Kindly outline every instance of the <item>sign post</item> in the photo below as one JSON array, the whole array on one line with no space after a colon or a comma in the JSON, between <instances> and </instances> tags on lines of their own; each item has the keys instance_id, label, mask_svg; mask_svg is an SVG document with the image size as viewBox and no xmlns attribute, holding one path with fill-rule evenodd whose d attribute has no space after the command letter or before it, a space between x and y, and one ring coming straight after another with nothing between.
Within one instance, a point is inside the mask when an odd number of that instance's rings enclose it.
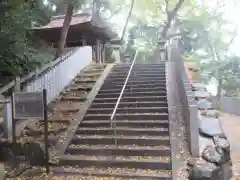
<instances>
[{"instance_id":1,"label":"sign post","mask_svg":"<svg viewBox=\"0 0 240 180\"><path fill-rule=\"evenodd\" d=\"M48 174L49 172L49 162L48 141L48 126L47 105L47 94L46 89L42 89L44 90L41 92L14 92L12 96L12 131L13 147L17 146L16 145L16 120L37 119L43 119L44 121L44 138L45 150L46 170Z\"/></svg>"}]
</instances>

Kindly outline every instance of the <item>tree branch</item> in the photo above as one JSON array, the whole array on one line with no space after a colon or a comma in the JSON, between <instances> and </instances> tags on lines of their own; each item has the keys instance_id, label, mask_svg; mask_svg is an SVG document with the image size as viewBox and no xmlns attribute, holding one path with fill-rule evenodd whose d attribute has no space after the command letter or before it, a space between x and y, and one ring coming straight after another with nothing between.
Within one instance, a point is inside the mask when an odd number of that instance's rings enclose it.
<instances>
[{"instance_id":1,"label":"tree branch","mask_svg":"<svg viewBox=\"0 0 240 180\"><path fill-rule=\"evenodd\" d=\"M109 20L118 13L122 10L128 6L130 5L124 5L126 6L122 6L119 8L114 12L107 18L104 20Z\"/></svg>"},{"instance_id":2,"label":"tree branch","mask_svg":"<svg viewBox=\"0 0 240 180\"><path fill-rule=\"evenodd\" d=\"M121 38L121 41L123 41L125 33L126 33L127 26L132 13L133 8L134 4L134 2L136 1L132 0L131 5L131 7L126 21L124 27Z\"/></svg>"},{"instance_id":3,"label":"tree branch","mask_svg":"<svg viewBox=\"0 0 240 180\"><path fill-rule=\"evenodd\" d=\"M165 5L166 3L165 7L165 11L168 15L168 10L169 10L168 6L169 4L168 0L165 0Z\"/></svg>"},{"instance_id":4,"label":"tree branch","mask_svg":"<svg viewBox=\"0 0 240 180\"><path fill-rule=\"evenodd\" d=\"M184 1L185 0L179 0L177 4L176 4L174 9L167 14L167 22L162 31L161 34L162 37L165 38L167 34L169 28L170 28L172 20L173 20L176 15L178 11L182 5Z\"/></svg>"}]
</instances>

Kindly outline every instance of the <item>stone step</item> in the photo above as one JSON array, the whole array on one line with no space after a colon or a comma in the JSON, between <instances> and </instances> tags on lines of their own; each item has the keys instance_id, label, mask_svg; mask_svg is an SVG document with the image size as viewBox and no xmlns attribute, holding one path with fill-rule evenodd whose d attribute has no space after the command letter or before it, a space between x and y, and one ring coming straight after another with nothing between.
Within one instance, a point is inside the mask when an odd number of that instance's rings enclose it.
<instances>
[{"instance_id":1,"label":"stone step","mask_svg":"<svg viewBox=\"0 0 240 180\"><path fill-rule=\"evenodd\" d=\"M132 70L132 72L165 72L165 67L157 67L153 68L143 67L133 67ZM114 72L120 71L123 72L129 72L129 69L131 69L127 67L125 68L118 68L114 69Z\"/></svg>"},{"instance_id":2,"label":"stone step","mask_svg":"<svg viewBox=\"0 0 240 180\"><path fill-rule=\"evenodd\" d=\"M91 84L96 82L97 81L92 79L91 81L90 79L86 80L78 78L79 79L77 79L73 82L80 84L87 83Z\"/></svg>"},{"instance_id":3,"label":"stone step","mask_svg":"<svg viewBox=\"0 0 240 180\"><path fill-rule=\"evenodd\" d=\"M166 72L162 71L158 72L154 72L148 71L150 72L139 71L139 72L137 71L133 72L133 70L130 74L129 78L152 78L154 75L154 78L165 78L166 76ZM115 72L115 71L110 74L109 74L108 78L114 79L117 78L123 79L126 78L129 72L121 72L123 71Z\"/></svg>"},{"instance_id":4,"label":"stone step","mask_svg":"<svg viewBox=\"0 0 240 180\"><path fill-rule=\"evenodd\" d=\"M165 75L163 76L159 76L153 75L149 77L148 75L147 78L144 74L143 76L138 76L130 75L129 80L129 81L133 80L140 81L161 81L166 79ZM107 79L114 81L115 82L120 82L124 81L125 83L126 77L111 76Z\"/></svg>"},{"instance_id":5,"label":"stone step","mask_svg":"<svg viewBox=\"0 0 240 180\"><path fill-rule=\"evenodd\" d=\"M114 117L114 119L119 120L133 120L138 121L139 119L152 120L159 120L157 121L163 120L167 120L168 118L168 113L132 113L124 114L116 113ZM85 115L83 120L105 120L109 119L109 121L112 114L113 113L108 114L87 114Z\"/></svg>"},{"instance_id":6,"label":"stone step","mask_svg":"<svg viewBox=\"0 0 240 180\"><path fill-rule=\"evenodd\" d=\"M76 145L72 145L68 147L66 153L69 153L73 155L79 154L84 155L106 156L116 156L120 155L133 156L170 156L171 154L170 148L169 146L163 147L159 146L155 147L149 146L146 147L142 146L127 146L129 147L123 146L108 145L106 146L99 145L93 146L86 146Z\"/></svg>"},{"instance_id":7,"label":"stone step","mask_svg":"<svg viewBox=\"0 0 240 180\"><path fill-rule=\"evenodd\" d=\"M123 97L121 98L121 102L130 102L134 103L138 102L142 102L147 101L145 102L154 101L167 101L167 97L165 96L149 96L135 97L131 96L133 97ZM95 98L93 102L94 103L107 103L114 102L116 103L118 99L118 97L114 98Z\"/></svg>"},{"instance_id":8,"label":"stone step","mask_svg":"<svg viewBox=\"0 0 240 180\"><path fill-rule=\"evenodd\" d=\"M163 83L158 83L146 84L147 83L140 84L130 84L128 83L125 88L127 89L134 88L166 88L166 83L162 82ZM105 83L107 84L103 84L103 87L102 85L101 90L106 89L122 89L123 87L124 82L123 84L117 84Z\"/></svg>"},{"instance_id":9,"label":"stone step","mask_svg":"<svg viewBox=\"0 0 240 180\"><path fill-rule=\"evenodd\" d=\"M76 135L72 138L71 143L71 144L75 144L94 145L114 145L115 143L115 139L117 140L117 144L120 145L130 145L149 146L154 146L165 145L169 146L170 145L170 141L168 136L123 136L117 135L116 137L112 135L92 135L94 136L88 135Z\"/></svg>"},{"instance_id":10,"label":"stone step","mask_svg":"<svg viewBox=\"0 0 240 180\"><path fill-rule=\"evenodd\" d=\"M86 78L96 78L102 73L100 72L96 72L98 73L94 72L84 72L86 73L82 74L79 76L77 77Z\"/></svg>"},{"instance_id":11,"label":"stone step","mask_svg":"<svg viewBox=\"0 0 240 180\"><path fill-rule=\"evenodd\" d=\"M92 88L94 86L90 85L87 85L75 84L71 86L67 89L70 91L84 91L89 92Z\"/></svg>"},{"instance_id":12,"label":"stone step","mask_svg":"<svg viewBox=\"0 0 240 180\"><path fill-rule=\"evenodd\" d=\"M160 78L164 77L164 78L166 77L165 73L159 72L157 74L149 73L141 73L143 74L139 73L134 73L134 72L130 74L130 77L134 77L145 78L154 78L158 77ZM127 73L124 75L117 75L119 76L112 74L114 72L110 73L109 73L108 77L115 78L119 78L121 79L126 78L128 73Z\"/></svg>"},{"instance_id":13,"label":"stone step","mask_svg":"<svg viewBox=\"0 0 240 180\"><path fill-rule=\"evenodd\" d=\"M139 113L139 112L144 113L168 113L168 108L166 107L147 107L141 108L143 107L139 108L119 108L118 106L116 113L126 114ZM92 114L109 114L113 113L114 108L89 108L87 111L87 113Z\"/></svg>"},{"instance_id":14,"label":"stone step","mask_svg":"<svg viewBox=\"0 0 240 180\"><path fill-rule=\"evenodd\" d=\"M134 108L141 107L157 107L155 108L163 107L167 107L167 101L162 101L146 102L133 102L135 103L127 102L121 102L121 100L118 106L118 108L131 108L136 107ZM89 107L92 108L114 108L116 104L115 102L109 103L94 103Z\"/></svg>"},{"instance_id":15,"label":"stone step","mask_svg":"<svg viewBox=\"0 0 240 180\"><path fill-rule=\"evenodd\" d=\"M165 62L164 61L162 62L157 63L159 64L146 63L142 64L135 62L134 67L160 67L164 66L165 68ZM114 67L128 67L129 66L130 68L131 64L132 63L117 63L119 64L115 64Z\"/></svg>"},{"instance_id":16,"label":"stone step","mask_svg":"<svg viewBox=\"0 0 240 180\"><path fill-rule=\"evenodd\" d=\"M124 89L124 93L131 92L145 92L158 91L167 93L166 92L166 87L162 87L148 88L139 88L129 87ZM122 89L123 88L118 88L116 89L101 89L98 94L107 93L120 93Z\"/></svg>"},{"instance_id":17,"label":"stone step","mask_svg":"<svg viewBox=\"0 0 240 180\"><path fill-rule=\"evenodd\" d=\"M130 79L127 81L127 85L135 85L146 84L146 85L155 83L162 84L166 84L166 80L165 79L157 80L150 80L152 79L146 80L136 80ZM116 81L111 81L111 84L122 85L126 82L124 81L120 82Z\"/></svg>"},{"instance_id":18,"label":"stone step","mask_svg":"<svg viewBox=\"0 0 240 180\"><path fill-rule=\"evenodd\" d=\"M101 179L99 178L105 179L103 178L107 179L132 180L171 180L171 171L167 170L163 171L159 170L158 171L141 169L132 169L132 168L128 170L127 168L100 168L92 167L84 168L70 167L66 167L61 167L53 168L54 176L66 177L82 177L87 179L89 176L89 179Z\"/></svg>"},{"instance_id":19,"label":"stone step","mask_svg":"<svg viewBox=\"0 0 240 180\"><path fill-rule=\"evenodd\" d=\"M91 166L103 168L111 167L124 168L122 167L132 168L151 169L155 169L170 170L171 168L171 164L169 158L157 159L151 160L153 159L135 159L128 156L128 157L115 156L109 157L102 156L102 157L91 156L87 156L83 155L84 156L74 155L64 155L60 157L60 164L63 165L76 165L80 167L93 167Z\"/></svg>"},{"instance_id":20,"label":"stone step","mask_svg":"<svg viewBox=\"0 0 240 180\"><path fill-rule=\"evenodd\" d=\"M166 96L166 92L164 91L147 91L143 92L133 91L135 92L124 91L123 96L124 97L128 97L135 96L139 97L144 96ZM112 98L116 97L118 98L120 94L120 92L118 93L104 93L100 92L96 97L97 98Z\"/></svg>"},{"instance_id":21,"label":"stone step","mask_svg":"<svg viewBox=\"0 0 240 180\"><path fill-rule=\"evenodd\" d=\"M139 135L156 136L169 136L169 133L168 128L139 128L121 127L116 127L116 131L117 135ZM109 128L79 128L76 130L76 134L83 135L113 135L114 133L114 129L112 129L108 127Z\"/></svg>"},{"instance_id":22,"label":"stone step","mask_svg":"<svg viewBox=\"0 0 240 180\"><path fill-rule=\"evenodd\" d=\"M168 120L145 120L140 119L136 120L122 120L120 121L116 120L116 126L119 127L144 128L169 128ZM110 121L111 120L85 120L81 122L80 127L89 128L103 127L107 127L109 128L111 124Z\"/></svg>"},{"instance_id":23,"label":"stone step","mask_svg":"<svg viewBox=\"0 0 240 180\"><path fill-rule=\"evenodd\" d=\"M50 110L53 109L55 111L61 111L63 113L74 113L78 111L79 111L80 105L80 103L78 102L72 102L74 103L64 101L60 101L48 106L49 108L50 106Z\"/></svg>"},{"instance_id":24,"label":"stone step","mask_svg":"<svg viewBox=\"0 0 240 180\"><path fill-rule=\"evenodd\" d=\"M86 95L82 95L84 96L61 96L61 100L66 101L71 101L80 102L78 101L82 102L86 100Z\"/></svg>"}]
</instances>

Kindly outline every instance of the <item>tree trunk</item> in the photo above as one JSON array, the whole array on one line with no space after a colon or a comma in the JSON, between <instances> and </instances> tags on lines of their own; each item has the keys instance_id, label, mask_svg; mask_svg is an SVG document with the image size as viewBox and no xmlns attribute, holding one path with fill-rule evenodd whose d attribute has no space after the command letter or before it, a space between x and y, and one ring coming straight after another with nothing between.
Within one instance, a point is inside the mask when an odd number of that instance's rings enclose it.
<instances>
[{"instance_id":1,"label":"tree trunk","mask_svg":"<svg viewBox=\"0 0 240 180\"><path fill-rule=\"evenodd\" d=\"M217 97L216 101L217 100L216 104L217 102L217 108L220 109L221 100L222 90L222 78L220 74L220 70L218 68L218 85L216 99Z\"/></svg>"},{"instance_id":2,"label":"tree trunk","mask_svg":"<svg viewBox=\"0 0 240 180\"><path fill-rule=\"evenodd\" d=\"M122 34L121 41L123 41L125 33L126 33L127 26L130 18L131 17L134 4L134 2L136 1L132 0L131 5L131 7L126 21L124 27Z\"/></svg>"},{"instance_id":3,"label":"tree trunk","mask_svg":"<svg viewBox=\"0 0 240 180\"><path fill-rule=\"evenodd\" d=\"M185 0L179 0L177 4L176 4L174 9L171 11L167 12L167 22L163 29L161 33L162 38L163 38L165 39L167 35L168 29L170 28L172 21L176 15L178 11L182 5L184 1Z\"/></svg>"},{"instance_id":4,"label":"tree trunk","mask_svg":"<svg viewBox=\"0 0 240 180\"><path fill-rule=\"evenodd\" d=\"M100 16L101 1L102 0L93 0L93 9L92 13L93 23L94 21L97 22L97 20Z\"/></svg>"},{"instance_id":5,"label":"tree trunk","mask_svg":"<svg viewBox=\"0 0 240 180\"><path fill-rule=\"evenodd\" d=\"M57 58L61 56L63 52L65 45L66 40L69 28L72 18L74 7L73 2L69 2L67 6L67 10L66 11L64 20L62 29L61 30L60 38L56 54L55 58Z\"/></svg>"}]
</instances>

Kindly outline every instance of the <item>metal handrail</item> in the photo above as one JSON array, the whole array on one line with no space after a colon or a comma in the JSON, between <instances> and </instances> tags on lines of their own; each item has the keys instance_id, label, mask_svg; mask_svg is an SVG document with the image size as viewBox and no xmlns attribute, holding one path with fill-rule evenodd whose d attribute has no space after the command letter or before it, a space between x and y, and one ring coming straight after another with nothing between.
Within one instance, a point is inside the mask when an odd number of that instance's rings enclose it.
<instances>
[{"instance_id":1,"label":"metal handrail","mask_svg":"<svg viewBox=\"0 0 240 180\"><path fill-rule=\"evenodd\" d=\"M126 86L129 78L132 71L133 66L135 63L138 52L138 50L135 54L134 58L128 73L127 77L123 86L120 94L117 101L111 116L110 120L111 126L111 130L113 127L113 120L115 116L116 112L117 109L121 99ZM114 120L114 126L115 124L114 128L115 140L115 145L117 145L116 136L116 124Z\"/></svg>"}]
</instances>

